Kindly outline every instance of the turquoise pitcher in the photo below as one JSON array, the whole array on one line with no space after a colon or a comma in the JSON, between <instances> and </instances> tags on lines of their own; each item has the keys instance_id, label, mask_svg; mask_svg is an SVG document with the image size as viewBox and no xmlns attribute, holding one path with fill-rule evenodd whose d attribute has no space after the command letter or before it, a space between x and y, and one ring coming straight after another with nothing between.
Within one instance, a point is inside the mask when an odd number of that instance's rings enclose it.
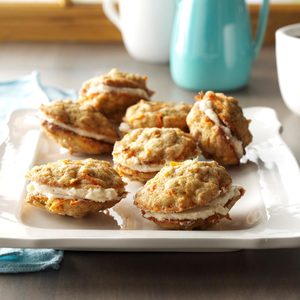
<instances>
[{"instance_id":1,"label":"turquoise pitcher","mask_svg":"<svg viewBox=\"0 0 300 300\"><path fill-rule=\"evenodd\" d=\"M261 47L266 27L269 8L269 0L264 0L260 11L258 27L256 37L254 41L252 39L249 17L247 6L244 0L179 0L177 4L177 10L174 22L171 44L170 57L170 67L172 78L178 86L188 89L195 90L207 90L222 91L238 89L246 85L249 79L251 71L251 66Z\"/></svg>"}]
</instances>

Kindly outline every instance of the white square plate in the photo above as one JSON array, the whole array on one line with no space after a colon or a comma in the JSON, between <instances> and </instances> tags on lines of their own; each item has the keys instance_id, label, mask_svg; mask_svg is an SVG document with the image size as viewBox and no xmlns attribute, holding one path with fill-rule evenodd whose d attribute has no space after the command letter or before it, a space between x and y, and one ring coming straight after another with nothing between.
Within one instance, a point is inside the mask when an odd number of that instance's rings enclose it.
<instances>
[{"instance_id":1,"label":"white square plate","mask_svg":"<svg viewBox=\"0 0 300 300\"><path fill-rule=\"evenodd\" d=\"M24 203L26 182L24 178L26 171L34 165L66 158L83 159L79 156L72 156L41 134L35 110L18 110L13 112L8 123L8 138L0 147L0 247L20 247L92 250L135 251L213 251L243 249L296 247L300 246L300 202L298 188L300 184L300 176L298 164L290 151L279 135L280 124L273 109L262 107L252 107L244 110L245 115L252 120L250 127L254 137L240 166L229 169L234 183L242 185L246 190L246 194L233 208L230 213L232 220L225 220L208 231L174 231L162 230L151 222L143 219L132 203L133 194L141 185L136 182L129 182L127 188L130 192L128 196L105 214L101 213L82 219L76 219L53 215ZM108 156L100 159L110 159Z\"/></svg>"}]
</instances>

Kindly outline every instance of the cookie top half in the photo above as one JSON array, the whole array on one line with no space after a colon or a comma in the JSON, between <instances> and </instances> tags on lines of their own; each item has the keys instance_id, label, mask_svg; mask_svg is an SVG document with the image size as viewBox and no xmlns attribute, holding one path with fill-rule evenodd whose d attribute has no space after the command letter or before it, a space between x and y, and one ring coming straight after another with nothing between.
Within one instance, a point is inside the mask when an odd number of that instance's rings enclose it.
<instances>
[{"instance_id":1,"label":"cookie top half","mask_svg":"<svg viewBox=\"0 0 300 300\"><path fill-rule=\"evenodd\" d=\"M177 128L140 128L132 131L125 135L122 140L115 143L113 154L113 158L115 163L131 168L137 165L151 165L149 164L160 165L168 161L182 161L199 155L199 151L193 137Z\"/></svg>"},{"instance_id":2,"label":"cookie top half","mask_svg":"<svg viewBox=\"0 0 300 300\"><path fill-rule=\"evenodd\" d=\"M175 212L181 212L192 208L205 206L211 201L224 194L229 190L232 182L231 177L223 167L214 162L202 162L194 160L188 160L184 162L171 162L163 168L160 171L155 177L148 181L142 189L137 192L134 202L141 210L145 211L166 213Z\"/></svg>"},{"instance_id":3,"label":"cookie top half","mask_svg":"<svg viewBox=\"0 0 300 300\"><path fill-rule=\"evenodd\" d=\"M79 188L86 189L100 188L107 189L112 188L117 190L119 195L124 194L125 190L124 188L125 184L109 162L94 159L76 160L70 160L66 159L33 167L33 168L26 173L26 178L37 183L53 187L69 188L73 187L77 189Z\"/></svg>"},{"instance_id":4,"label":"cookie top half","mask_svg":"<svg viewBox=\"0 0 300 300\"><path fill-rule=\"evenodd\" d=\"M102 93L127 93L140 94L141 98L149 99L152 96L153 92L147 88L147 76L142 76L138 74L119 71L118 69L112 69L107 74L100 76L92 78L83 83L80 93L81 96L89 96L96 95Z\"/></svg>"},{"instance_id":5,"label":"cookie top half","mask_svg":"<svg viewBox=\"0 0 300 300\"><path fill-rule=\"evenodd\" d=\"M192 106L191 104L185 103L175 103L167 102L149 101L141 100L141 101L127 109L125 117L123 119L124 123L128 124L129 129L141 128L152 127L156 127L160 128L164 127L169 128L179 128L184 131L188 130L186 122L186 118ZM120 129L122 132L122 124Z\"/></svg>"},{"instance_id":6,"label":"cookie top half","mask_svg":"<svg viewBox=\"0 0 300 300\"><path fill-rule=\"evenodd\" d=\"M108 119L99 112L94 110L92 107L83 107L78 104L73 102L70 100L62 101L64 100L58 100L46 105L44 104L40 105L41 118L51 123L64 127L66 126L71 128L78 129L91 133L102 135L109 138L113 141L118 138L117 132Z\"/></svg>"}]
</instances>

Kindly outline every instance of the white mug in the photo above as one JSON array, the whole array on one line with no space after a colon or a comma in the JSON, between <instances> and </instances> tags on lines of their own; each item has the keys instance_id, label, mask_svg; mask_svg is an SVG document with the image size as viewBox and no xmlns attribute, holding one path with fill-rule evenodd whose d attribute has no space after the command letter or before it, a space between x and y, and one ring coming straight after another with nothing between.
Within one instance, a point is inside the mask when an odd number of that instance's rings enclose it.
<instances>
[{"instance_id":1,"label":"white mug","mask_svg":"<svg viewBox=\"0 0 300 300\"><path fill-rule=\"evenodd\" d=\"M113 0L103 0L103 10L106 15L118 28L121 31L124 43L127 50L131 56L138 60L155 63L167 63L169 60L169 56L170 42L172 29L176 6L176 0L119 0L119 14L117 11Z\"/></svg>"},{"instance_id":2,"label":"white mug","mask_svg":"<svg viewBox=\"0 0 300 300\"><path fill-rule=\"evenodd\" d=\"M300 24L296 24L287 26L281 28L276 31L276 53L277 71L279 83L281 94L284 101L288 108L295 113L300 115Z\"/></svg>"}]
</instances>

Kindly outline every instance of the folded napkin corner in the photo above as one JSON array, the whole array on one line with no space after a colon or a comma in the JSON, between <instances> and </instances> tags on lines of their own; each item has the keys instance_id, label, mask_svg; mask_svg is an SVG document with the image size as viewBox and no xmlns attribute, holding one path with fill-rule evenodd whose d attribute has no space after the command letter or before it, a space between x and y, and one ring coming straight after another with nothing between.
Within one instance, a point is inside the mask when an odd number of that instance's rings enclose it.
<instances>
[{"instance_id":1,"label":"folded napkin corner","mask_svg":"<svg viewBox=\"0 0 300 300\"><path fill-rule=\"evenodd\" d=\"M62 261L63 257L63 251L59 250L49 249L22 249L6 248L2 248L0 251L0 273L16 273L31 272L35 272L47 269L51 269L58 270Z\"/></svg>"}]
</instances>

